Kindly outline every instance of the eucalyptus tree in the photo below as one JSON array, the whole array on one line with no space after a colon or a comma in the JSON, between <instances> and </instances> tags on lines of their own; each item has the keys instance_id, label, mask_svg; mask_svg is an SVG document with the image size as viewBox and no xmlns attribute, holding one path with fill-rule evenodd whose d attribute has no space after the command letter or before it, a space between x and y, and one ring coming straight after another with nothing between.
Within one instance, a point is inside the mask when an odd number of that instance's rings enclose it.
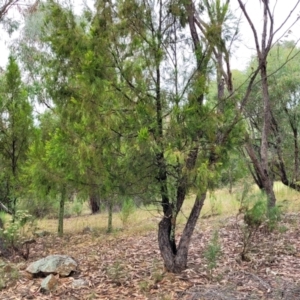
<instances>
[{"instance_id":1,"label":"eucalyptus tree","mask_svg":"<svg viewBox=\"0 0 300 300\"><path fill-rule=\"evenodd\" d=\"M268 141L269 153L269 165L272 178L280 180L286 185L298 190L300 189L298 184L299 176L299 91L298 64L300 53L294 42L282 42L274 45L270 52L268 58L269 88L271 123L271 129ZM260 148L261 134L263 123L261 96L258 80L252 91L251 100L245 110L245 116L249 125L249 134L251 137L252 149L259 155ZM255 164L252 165L252 175L259 187L263 189L263 185L260 173ZM248 74L256 63L254 58L247 69Z\"/></svg>"},{"instance_id":2,"label":"eucalyptus tree","mask_svg":"<svg viewBox=\"0 0 300 300\"><path fill-rule=\"evenodd\" d=\"M274 136L275 144L274 148L277 155L273 168L274 175L280 178L283 184L300 191L300 187L299 182L300 178L299 157L299 144L300 108L299 103L300 98L299 71L300 51L295 42L284 42L276 45L272 51L269 60L268 68L270 73L270 80L272 108L272 132Z\"/></svg>"},{"instance_id":3,"label":"eucalyptus tree","mask_svg":"<svg viewBox=\"0 0 300 300\"><path fill-rule=\"evenodd\" d=\"M246 144L247 153L255 166L256 171L259 175L262 186L268 197L268 208L275 207L276 199L273 187L273 180L272 173L269 166L269 139L271 135L272 127L272 120L271 105L268 74L267 63L270 51L274 43L275 36L278 32L285 24L291 15L299 5L300 1L296 1L289 15L277 29L274 28L274 11L269 1L265 0L261 1L262 21L261 40L258 36L258 30L253 21L248 11L247 6L244 1L238 0L239 5L252 31L256 53L257 64L261 81L260 83L262 94L261 98L263 111L260 146L259 156L256 155L255 150L252 146L251 142Z\"/></svg>"},{"instance_id":4,"label":"eucalyptus tree","mask_svg":"<svg viewBox=\"0 0 300 300\"><path fill-rule=\"evenodd\" d=\"M15 59L10 55L6 71L1 79L0 94L0 150L1 178L1 201L14 215L16 208L17 200L20 195L21 189L20 179L22 167L27 157L27 151L30 144L33 140L33 135L34 131L33 124L32 107L28 98L28 93L25 86L22 82L19 68Z\"/></svg>"}]
</instances>

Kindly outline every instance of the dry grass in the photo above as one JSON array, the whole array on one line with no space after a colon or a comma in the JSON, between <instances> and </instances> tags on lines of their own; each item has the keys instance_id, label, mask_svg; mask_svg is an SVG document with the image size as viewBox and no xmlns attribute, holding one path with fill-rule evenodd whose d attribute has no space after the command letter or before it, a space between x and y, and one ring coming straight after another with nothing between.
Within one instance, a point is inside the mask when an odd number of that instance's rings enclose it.
<instances>
[{"instance_id":1,"label":"dry grass","mask_svg":"<svg viewBox=\"0 0 300 300\"><path fill-rule=\"evenodd\" d=\"M219 219L237 214L240 205L238 199L240 199L243 187L235 187L233 193L229 193L228 189L220 189L208 194L203 208L201 214L201 218L211 218L211 221L218 221ZM119 213L113 213L113 220L114 234L138 235L156 229L161 216L160 209L153 205L138 208L129 218L128 224L124 227L121 221ZM96 233L102 233L106 232L108 220L108 216L107 212L94 215L88 214L88 208L84 207L84 214L79 216L64 219L64 230L66 234L74 233L78 233L82 232L84 228L89 227ZM278 200L278 204L287 212L291 212L300 211L300 193L297 192L277 182L275 184L275 192ZM178 227L181 228L185 223L194 202L194 195L190 195L185 202L181 212L178 217ZM38 227L43 230L46 230L53 233L57 231L57 219L44 219L38 221ZM257 187L250 187L252 192L258 191ZM198 221L201 223L201 219Z\"/></svg>"}]
</instances>

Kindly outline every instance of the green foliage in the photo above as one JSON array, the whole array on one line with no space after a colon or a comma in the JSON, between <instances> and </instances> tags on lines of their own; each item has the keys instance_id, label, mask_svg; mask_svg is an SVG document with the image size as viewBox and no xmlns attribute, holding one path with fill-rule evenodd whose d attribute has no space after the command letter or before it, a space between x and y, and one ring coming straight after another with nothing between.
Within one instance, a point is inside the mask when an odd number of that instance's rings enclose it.
<instances>
[{"instance_id":1,"label":"green foliage","mask_svg":"<svg viewBox=\"0 0 300 300\"><path fill-rule=\"evenodd\" d=\"M17 210L15 214L14 219L9 220L9 222L5 224L3 229L0 229L0 235L4 242L6 247L14 247L18 245L24 236L25 234L25 230L29 230L33 228L34 224L34 220L32 216L26 211ZM2 214L0 217L2 218L3 216Z\"/></svg>"},{"instance_id":2,"label":"green foliage","mask_svg":"<svg viewBox=\"0 0 300 300\"><path fill-rule=\"evenodd\" d=\"M255 229L259 227L265 220L266 218L266 214L267 210L266 201L263 199L258 199L251 208L247 207L244 214L244 220L248 227Z\"/></svg>"},{"instance_id":3,"label":"green foliage","mask_svg":"<svg viewBox=\"0 0 300 300\"><path fill-rule=\"evenodd\" d=\"M8 286L12 286L20 277L20 274L18 268L10 264L6 264L1 262L0 265L0 291Z\"/></svg>"},{"instance_id":4,"label":"green foliage","mask_svg":"<svg viewBox=\"0 0 300 300\"><path fill-rule=\"evenodd\" d=\"M261 227L265 227L268 233L276 228L281 217L281 211L278 205L268 210L267 203L267 197L264 193L260 192L255 194L245 196L243 203L243 205L240 210L243 214L244 224L240 225L243 246L241 254L241 258L244 260L249 260L247 255L251 248L253 241L255 238Z\"/></svg>"},{"instance_id":5,"label":"green foliage","mask_svg":"<svg viewBox=\"0 0 300 300\"><path fill-rule=\"evenodd\" d=\"M282 216L282 212L281 207L280 207L277 205L268 210L267 215L267 224L269 231L272 231L278 228L278 224L280 221Z\"/></svg>"},{"instance_id":6,"label":"green foliage","mask_svg":"<svg viewBox=\"0 0 300 300\"><path fill-rule=\"evenodd\" d=\"M216 267L218 258L220 257L221 253L221 246L219 240L219 236L217 231L214 231L212 238L208 245L207 245L205 250L204 252L204 256L206 260L208 265L207 266L209 272L211 275L212 270Z\"/></svg>"},{"instance_id":7,"label":"green foliage","mask_svg":"<svg viewBox=\"0 0 300 300\"><path fill-rule=\"evenodd\" d=\"M210 209L209 214L204 217L207 217L221 215L222 213L222 202L219 200L217 198L213 192L211 192L209 196L209 201Z\"/></svg>"},{"instance_id":8,"label":"green foliage","mask_svg":"<svg viewBox=\"0 0 300 300\"><path fill-rule=\"evenodd\" d=\"M72 210L77 216L81 215L83 209L83 205L82 201L81 201L77 199L76 199L73 204L72 206Z\"/></svg>"},{"instance_id":9,"label":"green foliage","mask_svg":"<svg viewBox=\"0 0 300 300\"><path fill-rule=\"evenodd\" d=\"M18 209L28 211L29 214L36 218L52 217L57 215L57 208L56 201L55 197L52 197L48 195L39 197L35 195L30 196L32 197L24 198L20 199L18 206Z\"/></svg>"},{"instance_id":10,"label":"green foliage","mask_svg":"<svg viewBox=\"0 0 300 300\"><path fill-rule=\"evenodd\" d=\"M125 268L121 261L114 261L113 264L107 267L106 272L109 278L115 283L119 285L120 285L126 280L127 274L125 273L127 273Z\"/></svg>"},{"instance_id":11,"label":"green foliage","mask_svg":"<svg viewBox=\"0 0 300 300\"><path fill-rule=\"evenodd\" d=\"M21 79L21 73L15 58L10 55L7 67L0 84L0 159L1 175L0 194L1 200L13 213L16 208L17 201L22 189L22 184L20 180L22 172L22 168L27 158L27 154L29 146L34 136L34 130L31 104L29 103L27 90Z\"/></svg>"},{"instance_id":12,"label":"green foliage","mask_svg":"<svg viewBox=\"0 0 300 300\"><path fill-rule=\"evenodd\" d=\"M113 201L123 195L142 194L148 201L161 199L164 208L173 203L175 220L187 195L193 189L198 195L215 187L230 150L240 143L243 132L240 121L236 129L234 124L236 102L224 101L224 112L219 112L217 99L210 100L208 85L213 49L216 45L221 49L225 39L222 30L229 9L219 1L213 5L205 1L212 24L207 27L207 35L197 43L195 56L196 66L190 64L190 58L186 54L191 50L183 24L187 22L188 13L183 2L171 5L158 1L141 1L129 0L113 2L98 1L93 16L89 13L79 18L68 8L52 0L42 6L43 24L38 40L28 44L34 48L36 69L33 75L44 80L38 91L44 91L53 104L53 108L40 123L42 141L31 156L32 189L38 191L39 185L43 186L42 191L55 196L62 193L63 186L67 195L76 188L87 194L93 189L97 189L102 198L107 200L109 211L109 230L112 230L111 217ZM125 227L135 208L132 199L125 199L120 216Z\"/></svg>"},{"instance_id":13,"label":"green foliage","mask_svg":"<svg viewBox=\"0 0 300 300\"><path fill-rule=\"evenodd\" d=\"M122 206L122 208L120 214L120 218L123 224L123 226L126 226L128 224L130 216L135 212L136 208L135 204L132 198L127 198L123 201Z\"/></svg>"}]
</instances>

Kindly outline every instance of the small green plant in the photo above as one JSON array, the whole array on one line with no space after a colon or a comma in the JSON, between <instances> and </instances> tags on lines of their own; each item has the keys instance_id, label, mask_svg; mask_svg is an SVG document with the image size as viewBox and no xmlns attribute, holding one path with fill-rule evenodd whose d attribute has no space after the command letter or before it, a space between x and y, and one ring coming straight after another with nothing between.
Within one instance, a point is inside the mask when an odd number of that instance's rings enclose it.
<instances>
[{"instance_id":1,"label":"small green plant","mask_svg":"<svg viewBox=\"0 0 300 300\"><path fill-rule=\"evenodd\" d=\"M122 207L120 214L120 218L123 224L123 226L126 226L128 224L130 216L135 212L136 208L134 201L130 198L128 198L123 202Z\"/></svg>"},{"instance_id":2,"label":"small green plant","mask_svg":"<svg viewBox=\"0 0 300 300\"><path fill-rule=\"evenodd\" d=\"M249 252L254 238L259 228L266 219L267 205L266 200L261 193L260 194L252 195L248 197L246 196L241 203L241 207L239 211L245 215L243 219L245 223L240 226L242 237L242 241L243 245L241 253L241 259L244 261L249 261L248 252Z\"/></svg>"},{"instance_id":3,"label":"small green plant","mask_svg":"<svg viewBox=\"0 0 300 300\"><path fill-rule=\"evenodd\" d=\"M266 214L267 210L266 201L263 200L265 199L260 199L256 202L255 202L252 208L247 207L245 210L244 215L244 221L248 226L250 228L257 230L260 225L266 220Z\"/></svg>"},{"instance_id":4,"label":"small green plant","mask_svg":"<svg viewBox=\"0 0 300 300\"><path fill-rule=\"evenodd\" d=\"M289 228L283 225L281 227L280 225L278 229L279 233L281 233L282 234L288 231L289 229Z\"/></svg>"},{"instance_id":5,"label":"small green plant","mask_svg":"<svg viewBox=\"0 0 300 300\"><path fill-rule=\"evenodd\" d=\"M157 259L154 259L152 264L151 277L153 280L155 285L156 284L161 281L162 281L163 277L163 275L162 271L159 266L159 263Z\"/></svg>"},{"instance_id":6,"label":"small green plant","mask_svg":"<svg viewBox=\"0 0 300 300\"><path fill-rule=\"evenodd\" d=\"M281 219L282 213L281 208L279 206L275 206L270 209L267 214L268 219L268 223L267 223L269 231L272 231L278 227L278 224Z\"/></svg>"},{"instance_id":7,"label":"small green plant","mask_svg":"<svg viewBox=\"0 0 300 300\"><path fill-rule=\"evenodd\" d=\"M77 216L81 215L83 209L83 205L81 201L77 200L75 200L73 205L72 207L73 213L77 215Z\"/></svg>"},{"instance_id":8,"label":"small green plant","mask_svg":"<svg viewBox=\"0 0 300 300\"><path fill-rule=\"evenodd\" d=\"M149 282L145 280L140 282L139 283L139 288L141 292L148 292L150 288Z\"/></svg>"},{"instance_id":9,"label":"small green plant","mask_svg":"<svg viewBox=\"0 0 300 300\"><path fill-rule=\"evenodd\" d=\"M34 226L34 222L33 217L26 211L20 210L18 211L17 211L13 219L11 219L7 222L5 224L4 228L0 228L0 235L2 238L6 247L15 247L21 242L21 238L25 235L25 231L27 228L27 230L33 227ZM1 220L3 216L4 215L0 215Z\"/></svg>"},{"instance_id":10,"label":"small green plant","mask_svg":"<svg viewBox=\"0 0 300 300\"><path fill-rule=\"evenodd\" d=\"M269 232L277 228L278 223L281 217L281 212L280 207L276 206L270 209L267 208L267 198L265 194L261 193L250 195L251 196L246 195L241 202L241 207L238 213L243 213L244 217L244 223L240 227L242 234L242 238L243 246L241 254L242 261L243 260L249 261L247 254L249 252L254 239L260 227L263 226Z\"/></svg>"},{"instance_id":11,"label":"small green plant","mask_svg":"<svg viewBox=\"0 0 300 300\"><path fill-rule=\"evenodd\" d=\"M126 272L124 266L120 261L115 261L113 264L106 269L107 274L112 281L118 285L121 285L126 279Z\"/></svg>"},{"instance_id":12,"label":"small green plant","mask_svg":"<svg viewBox=\"0 0 300 300\"><path fill-rule=\"evenodd\" d=\"M217 216L222 214L222 205L220 201L219 201L214 193L211 193L209 198L210 208L210 213L209 217L212 216Z\"/></svg>"},{"instance_id":13,"label":"small green plant","mask_svg":"<svg viewBox=\"0 0 300 300\"><path fill-rule=\"evenodd\" d=\"M219 241L219 236L217 231L215 231L210 242L207 246L204 252L204 256L206 260L208 265L207 266L209 275L211 276L212 274L212 270L216 267L217 261L221 254L221 247Z\"/></svg>"}]
</instances>

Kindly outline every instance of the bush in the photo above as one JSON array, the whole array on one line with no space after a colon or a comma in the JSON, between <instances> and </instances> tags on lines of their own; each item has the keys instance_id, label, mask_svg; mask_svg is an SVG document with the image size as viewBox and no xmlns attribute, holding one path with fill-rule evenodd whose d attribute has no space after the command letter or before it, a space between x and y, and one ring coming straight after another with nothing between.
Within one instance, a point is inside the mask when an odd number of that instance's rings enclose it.
<instances>
[{"instance_id":1,"label":"bush","mask_svg":"<svg viewBox=\"0 0 300 300\"><path fill-rule=\"evenodd\" d=\"M73 213L77 215L77 216L81 215L83 208L83 203L80 201L76 199L73 204L72 209Z\"/></svg>"},{"instance_id":2,"label":"bush","mask_svg":"<svg viewBox=\"0 0 300 300\"><path fill-rule=\"evenodd\" d=\"M217 231L215 231L212 238L210 242L207 246L204 252L204 256L208 264L208 269L210 276L212 271L216 266L217 262L217 260L221 254L221 247L219 241L219 236Z\"/></svg>"},{"instance_id":3,"label":"bush","mask_svg":"<svg viewBox=\"0 0 300 300\"><path fill-rule=\"evenodd\" d=\"M254 195L248 196L246 195L241 202L242 205L239 211L244 214L244 224L240 227L242 234L243 250L242 248L241 256L242 260L250 260L247 256L252 244L255 237L260 227L262 226L267 229L267 232L274 230L280 220L281 216L281 209L277 206L268 210L267 205L267 199L266 194L260 193Z\"/></svg>"},{"instance_id":4,"label":"bush","mask_svg":"<svg viewBox=\"0 0 300 300\"><path fill-rule=\"evenodd\" d=\"M0 217L4 224L4 228L0 228L0 235L5 247L12 247L14 248L18 246L18 245L21 241L22 237L24 237L25 233L25 225L29 225L29 231L34 225L34 220L32 216L28 212L28 211L18 210L15 215L14 218L15 219L11 219L7 222L4 221L5 216L2 214L0 214Z\"/></svg>"},{"instance_id":5,"label":"bush","mask_svg":"<svg viewBox=\"0 0 300 300\"><path fill-rule=\"evenodd\" d=\"M247 207L245 210L244 216L244 220L246 224L250 227L254 229L258 228L266 219L267 206L265 201L263 199L259 199L253 206L252 208Z\"/></svg>"},{"instance_id":6,"label":"bush","mask_svg":"<svg viewBox=\"0 0 300 300\"><path fill-rule=\"evenodd\" d=\"M281 208L278 206L276 206L272 208L268 211L268 217L267 221L268 223L268 227L269 231L272 231L277 228L278 224L278 223L281 219L282 213Z\"/></svg>"},{"instance_id":7,"label":"bush","mask_svg":"<svg viewBox=\"0 0 300 300\"><path fill-rule=\"evenodd\" d=\"M57 214L56 201L56 199L49 196L47 196L43 199L37 198L38 197L33 197L29 199L21 199L19 202L18 209L20 210L24 210L28 211L28 213L37 218L43 218L50 215L54 215Z\"/></svg>"},{"instance_id":8,"label":"bush","mask_svg":"<svg viewBox=\"0 0 300 300\"><path fill-rule=\"evenodd\" d=\"M128 223L129 219L129 218L135 211L136 207L134 201L130 198L128 198L123 202L122 207L120 214L120 218L124 226Z\"/></svg>"}]
</instances>

